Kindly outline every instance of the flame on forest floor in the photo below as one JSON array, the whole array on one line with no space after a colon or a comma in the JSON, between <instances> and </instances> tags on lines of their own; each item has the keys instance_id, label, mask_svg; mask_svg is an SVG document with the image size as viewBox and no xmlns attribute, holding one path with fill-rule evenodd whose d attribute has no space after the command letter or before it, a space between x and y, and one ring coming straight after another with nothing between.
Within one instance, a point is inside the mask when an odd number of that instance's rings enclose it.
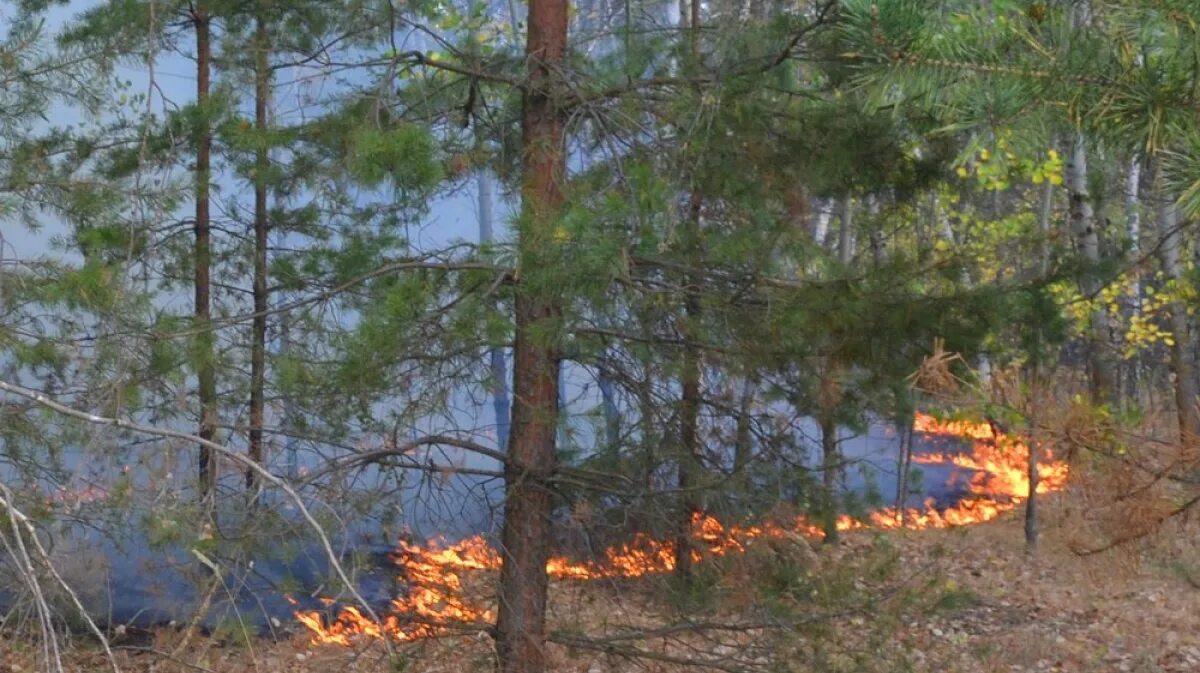
<instances>
[{"instance_id":1,"label":"flame on forest floor","mask_svg":"<svg viewBox=\"0 0 1200 673\"><path fill-rule=\"evenodd\" d=\"M466 573L499 570L502 557L481 535L450 544L435 539L421 546L401 541L391 560L398 566L407 593L393 599L380 625L352 606L343 607L335 617L326 621L318 611L295 611L296 618L312 632L314 642L348 646L354 638L380 638L386 635L403 642L482 627L495 621L492 608L467 598L463 580ZM991 424L966 421L943 421L919 412L913 429L924 434L971 440L970 453L927 453L912 456L915 463L951 465L974 471L968 486L971 496L950 507L938 510L930 498L922 508L887 508L871 513L865 522L842 514L837 521L837 529L844 531L868 528L916 530L968 525L989 521L1018 506L1028 495L1028 448L1020 438L995 433ZM625 543L608 548L594 560L580 561L555 556L547 562L547 574L561 580L589 580L601 578L632 578L671 571L675 564L674 542L639 533ZM698 513L693 517L693 556L694 561L743 551L755 539L783 538L794 534L821 536L821 527L801 516L789 522L768 522L758 525L726 525L711 516ZM1039 495L1064 489L1069 467L1047 452L1039 466Z\"/></svg>"}]
</instances>

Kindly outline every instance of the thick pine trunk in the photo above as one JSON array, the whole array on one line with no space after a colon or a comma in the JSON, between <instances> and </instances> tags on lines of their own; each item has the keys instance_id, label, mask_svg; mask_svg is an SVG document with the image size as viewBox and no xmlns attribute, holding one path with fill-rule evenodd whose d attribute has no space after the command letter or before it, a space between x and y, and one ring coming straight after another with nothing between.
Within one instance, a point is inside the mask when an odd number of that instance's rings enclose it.
<instances>
[{"instance_id":1,"label":"thick pine trunk","mask_svg":"<svg viewBox=\"0 0 1200 673\"><path fill-rule=\"evenodd\" d=\"M196 2L192 15L196 41L197 67L197 104L201 111L199 126L196 133L194 245L194 317L199 334L197 338L197 374L200 411L199 437L212 442L215 438L217 425L217 402L213 336L211 329L211 260L210 183L212 134L208 118L211 70L211 44L210 19L202 2ZM198 467L201 500L211 504L216 476L216 467L211 451L202 445L199 450Z\"/></svg>"},{"instance_id":2,"label":"thick pine trunk","mask_svg":"<svg viewBox=\"0 0 1200 673\"><path fill-rule=\"evenodd\" d=\"M255 189L253 287L254 318L252 324L251 357L249 452L250 459L261 464L264 459L264 429L268 292L267 274L269 221L267 175L270 169L270 159L265 140L268 129L268 111L270 91L270 75L268 57L269 39L265 17L261 7L256 22L254 45L255 55L255 129L260 135L256 156L254 178ZM257 477L255 471L247 469L246 484L251 493L256 486Z\"/></svg>"},{"instance_id":3,"label":"thick pine trunk","mask_svg":"<svg viewBox=\"0 0 1200 673\"><path fill-rule=\"evenodd\" d=\"M555 335L561 319L561 307L546 276L556 270L555 231L563 198L565 117L555 101L554 82L563 69L568 30L568 3L564 0L532 0L528 5L526 59L528 73L522 108L523 153L522 220L517 242L521 278L516 290L513 392L515 403L508 456L505 468L506 502L502 535L503 551L496 634L500 670L504 673L543 673L545 669L545 617L548 582L546 571L549 549L552 500L548 482L556 468L556 432L559 410L558 384L560 363Z\"/></svg>"}]
</instances>

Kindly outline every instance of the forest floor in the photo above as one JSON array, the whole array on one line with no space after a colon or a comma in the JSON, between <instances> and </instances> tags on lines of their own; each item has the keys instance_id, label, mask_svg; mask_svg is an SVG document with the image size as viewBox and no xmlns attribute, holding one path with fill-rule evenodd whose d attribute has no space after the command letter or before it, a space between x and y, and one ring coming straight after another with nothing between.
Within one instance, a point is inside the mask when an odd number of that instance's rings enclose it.
<instances>
[{"instance_id":1,"label":"forest floor","mask_svg":"<svg viewBox=\"0 0 1200 673\"><path fill-rule=\"evenodd\" d=\"M882 542L893 559L879 585L854 579L863 596L921 577L918 591L828 614L817 628L795 628L774 635L764 647L761 636L739 635L747 650L740 652L727 640L715 646L712 638L673 636L669 645L654 646L648 638L635 644L661 656L700 652L699 643L728 670L741 670L748 661L769 670L982 673L1053 671L1166 673L1200 671L1200 591L1176 560L1193 552L1180 547L1179 537L1085 558L1069 550L1070 525L1047 525L1036 558L1025 556L1020 521L1012 515L991 523L961 529L849 534L836 550L820 549L816 555L822 568L840 567L862 572L855 564L875 554ZM487 672L495 655L490 637L482 633L402 645L399 663L390 663L378 642L349 648L313 645L304 633L284 642L253 641L234 645L199 636L180 647L178 633L165 631L139 649L120 649L116 655L122 671L173 673L177 671L334 673L408 670L415 673ZM647 589L596 582L552 589L555 615L571 614L571 630L610 624L650 624L663 618L662 597ZM663 658L634 662L617 652L554 646L548 656L552 670L576 673L615 673L619 671L678 672L686 668ZM0 672L27 673L43 670L36 647L0 640ZM734 570L723 607L714 608L704 619L737 621L751 577ZM64 659L67 670L92 671L112 670L94 648L78 645Z\"/></svg>"}]
</instances>

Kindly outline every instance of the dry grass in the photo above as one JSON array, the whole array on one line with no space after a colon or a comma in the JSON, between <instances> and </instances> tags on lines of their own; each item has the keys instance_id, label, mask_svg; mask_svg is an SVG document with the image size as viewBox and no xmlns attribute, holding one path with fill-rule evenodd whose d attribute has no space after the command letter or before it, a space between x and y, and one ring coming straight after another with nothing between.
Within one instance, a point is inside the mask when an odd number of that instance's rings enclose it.
<instances>
[{"instance_id":1,"label":"dry grass","mask_svg":"<svg viewBox=\"0 0 1200 673\"><path fill-rule=\"evenodd\" d=\"M823 590L844 592L850 598L907 587L871 612L851 611L815 625L769 634L743 634L720 642L694 634L636 642L651 653L674 655L721 652L731 657L738 646L755 647L754 660L777 670L976 673L1042 671L1178 673L1200 670L1200 594L1178 564L1199 556L1195 525L1175 520L1151 539L1086 559L1070 550L1075 536L1070 510L1080 504L1069 497L1047 503L1042 547L1035 558L1026 557L1017 516L973 528L850 535L836 550L818 550L816 562L801 573ZM389 663L378 644L364 643L355 648L315 647L302 635L281 643L258 641L234 646L199 638L172 660L155 653L174 651L180 635L162 630L144 650L120 652L122 670L161 673L204 670L226 673L293 671L304 673L409 671L425 673L477 672L491 670L495 655L488 635L473 633L401 646L401 663ZM647 627L677 618L657 581L614 583L557 583L552 594L554 627L597 633L639 625ZM762 549L728 565L711 587L718 601L704 609L708 619L735 621L753 613L762 596L747 593L783 561L778 551ZM554 645L548 655L554 671L586 673L637 671L672 673L686 667L660 661L635 662L622 655ZM0 642L0 671L36 672L36 650L10 640ZM77 646L70 656L75 671L102 670L104 660L87 646ZM832 604L826 596L804 605L793 595L795 614L825 611ZM894 563L888 566L880 549L890 549Z\"/></svg>"}]
</instances>

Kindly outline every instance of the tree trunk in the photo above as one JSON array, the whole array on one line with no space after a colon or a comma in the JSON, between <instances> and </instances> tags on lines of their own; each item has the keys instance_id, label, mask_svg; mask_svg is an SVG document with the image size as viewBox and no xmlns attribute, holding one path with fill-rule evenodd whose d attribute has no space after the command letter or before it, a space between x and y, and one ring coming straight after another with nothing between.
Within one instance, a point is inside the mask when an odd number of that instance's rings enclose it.
<instances>
[{"instance_id":1,"label":"tree trunk","mask_svg":"<svg viewBox=\"0 0 1200 673\"><path fill-rule=\"evenodd\" d=\"M1140 186L1142 170L1140 157L1136 155L1130 159L1126 173L1124 206L1126 216L1127 234L1129 241L1129 255L1136 260L1140 252L1141 220Z\"/></svg>"},{"instance_id":2,"label":"tree trunk","mask_svg":"<svg viewBox=\"0 0 1200 673\"><path fill-rule=\"evenodd\" d=\"M1197 406L1198 394L1186 304L1181 300L1171 302L1169 323L1173 344L1171 348L1171 367L1175 380L1175 394L1180 436L1184 442L1194 441L1200 434L1200 410ZM1164 272L1168 278L1177 282L1185 282L1186 272L1181 261L1183 242L1174 201L1165 188L1160 160L1154 159L1154 171L1160 243L1159 248Z\"/></svg>"},{"instance_id":3,"label":"tree trunk","mask_svg":"<svg viewBox=\"0 0 1200 673\"><path fill-rule=\"evenodd\" d=\"M286 457L288 478L293 480L299 477L299 442L296 435L300 425L295 403L290 394L283 399L283 424L285 433L284 450ZM291 353L292 344L291 337L290 314L284 311L280 320L280 354L286 357Z\"/></svg>"},{"instance_id":4,"label":"tree trunk","mask_svg":"<svg viewBox=\"0 0 1200 673\"><path fill-rule=\"evenodd\" d=\"M1043 190L1039 213L1038 228L1036 271L1039 279L1044 279L1050 270L1050 255L1051 221L1053 213L1053 204L1055 192L1053 183L1046 179L1043 185Z\"/></svg>"},{"instance_id":5,"label":"tree trunk","mask_svg":"<svg viewBox=\"0 0 1200 673\"><path fill-rule=\"evenodd\" d=\"M830 358L824 362L820 383L818 412L822 446L822 514L824 542L831 545L838 542L836 490L838 468L840 463L837 436L836 414L840 399L840 393L835 362ZM853 224L854 204L852 196L846 196L842 205L838 253L840 263L847 266L853 261Z\"/></svg>"},{"instance_id":6,"label":"tree trunk","mask_svg":"<svg viewBox=\"0 0 1200 673\"><path fill-rule=\"evenodd\" d=\"M936 235L938 222L938 213L940 206L937 192L933 192L928 195L927 200L918 216L914 218L914 223L918 263L924 263L928 258L931 247L930 241L931 237Z\"/></svg>"},{"instance_id":7,"label":"tree trunk","mask_svg":"<svg viewBox=\"0 0 1200 673\"><path fill-rule=\"evenodd\" d=\"M932 210L940 234L945 241L952 245L960 245L965 237L957 237L951 223L951 219L943 212L935 197ZM986 388L991 382L991 363L987 353L981 352L976 355L975 366L980 381ZM960 278L964 287L972 287L974 282L968 265L963 265L960 271ZM963 205L960 201L956 209L961 210Z\"/></svg>"},{"instance_id":8,"label":"tree trunk","mask_svg":"<svg viewBox=\"0 0 1200 673\"><path fill-rule=\"evenodd\" d=\"M215 440L217 424L217 406L216 379L213 342L214 338L211 329L211 271L210 184L212 136L207 106L210 92L211 62L211 44L210 21L203 2L197 2L192 13L196 42L197 64L197 105L201 112L196 137L194 248L194 314L198 333L197 374L200 409L199 437L208 441ZM216 466L210 450L202 446L199 450L198 466L200 494L202 502L212 504L216 474Z\"/></svg>"},{"instance_id":9,"label":"tree trunk","mask_svg":"<svg viewBox=\"0 0 1200 673\"><path fill-rule=\"evenodd\" d=\"M1038 504L1037 491L1039 483L1040 442L1038 428L1039 420L1039 394L1041 389L1040 366L1035 362L1032 371L1030 414L1028 420L1029 431L1028 438L1028 457L1027 478L1029 484L1024 516L1024 531L1027 553L1033 554L1036 550L1038 539Z\"/></svg>"},{"instance_id":10,"label":"tree trunk","mask_svg":"<svg viewBox=\"0 0 1200 673\"><path fill-rule=\"evenodd\" d=\"M1034 327L1030 390L1033 397L1028 420L1029 432L1027 477L1029 484L1024 514L1024 530L1027 553L1036 552L1038 533L1038 506L1037 491L1039 479L1039 465L1040 459L1038 425L1040 421L1038 414L1038 396L1041 390L1041 366L1043 338L1042 326L1038 324ZM1035 273L1036 279L1043 280L1047 277L1050 267L1049 240L1051 219L1053 210L1054 188L1048 179L1044 184L1038 222L1038 232Z\"/></svg>"},{"instance_id":11,"label":"tree trunk","mask_svg":"<svg viewBox=\"0 0 1200 673\"><path fill-rule=\"evenodd\" d=\"M692 519L701 510L692 491L696 488L700 469L699 442L700 388L701 368L700 353L696 340L702 310L699 292L700 282L698 275L702 264L700 228L703 203L703 197L694 177L685 224L683 242L690 255L693 269L684 280L685 289L684 347L681 381L680 428L680 445L677 480L680 499L680 508L674 552L675 577L685 584L691 580L692 552ZM691 0L688 24L690 44L690 59L686 66L690 73L700 65L700 0Z\"/></svg>"},{"instance_id":12,"label":"tree trunk","mask_svg":"<svg viewBox=\"0 0 1200 673\"><path fill-rule=\"evenodd\" d=\"M680 508L675 547L675 576L684 583L690 579L692 560L692 520L700 509L692 490L697 486L700 469L699 442L699 420L701 401L701 365L696 333L702 312L697 278L690 273L685 284L685 314L683 325L684 350L681 378L680 425L680 445L677 469ZM685 245L691 249L694 266L698 267L701 262L699 253L699 234L702 200L700 193L694 190L690 199Z\"/></svg>"},{"instance_id":13,"label":"tree trunk","mask_svg":"<svg viewBox=\"0 0 1200 673\"><path fill-rule=\"evenodd\" d=\"M747 376L743 383L739 404L736 426L733 468L735 481L741 488L743 495L749 493L751 485L747 472L753 456L752 419L751 412L755 399L755 393L757 386L757 382L753 376Z\"/></svg>"},{"instance_id":14,"label":"tree trunk","mask_svg":"<svg viewBox=\"0 0 1200 673\"><path fill-rule=\"evenodd\" d=\"M620 423L620 413L616 396L616 386L610 370L611 366L607 353L602 356L597 378L602 401L604 424L604 442L603 451L615 458L619 457L621 432Z\"/></svg>"},{"instance_id":15,"label":"tree trunk","mask_svg":"<svg viewBox=\"0 0 1200 673\"><path fill-rule=\"evenodd\" d=\"M853 256L853 214L854 206L852 197L846 196L842 204L842 208L838 246L839 261L844 265L848 265L851 261Z\"/></svg>"},{"instance_id":16,"label":"tree trunk","mask_svg":"<svg viewBox=\"0 0 1200 673\"><path fill-rule=\"evenodd\" d=\"M897 461L897 481L895 501L894 505L900 525L904 526L905 507L909 494L909 480L910 476L916 401L913 390L906 385L898 384L893 388L894 426L900 433L900 449Z\"/></svg>"},{"instance_id":17,"label":"tree trunk","mask_svg":"<svg viewBox=\"0 0 1200 673\"><path fill-rule=\"evenodd\" d=\"M834 407L821 408L819 420L822 446L822 498L821 509L824 544L836 544L839 537L837 526L837 500L836 493L838 468L840 463L838 445L836 417Z\"/></svg>"},{"instance_id":18,"label":"tree trunk","mask_svg":"<svg viewBox=\"0 0 1200 673\"><path fill-rule=\"evenodd\" d=\"M837 412L843 396L839 379L840 364L830 356L822 364L823 369L818 384L818 421L821 434L822 456L822 484L821 509L824 543L833 544L838 541L837 518L837 481L841 463L838 437Z\"/></svg>"},{"instance_id":19,"label":"tree trunk","mask_svg":"<svg viewBox=\"0 0 1200 673\"><path fill-rule=\"evenodd\" d=\"M879 217L880 207L878 199L871 197L868 201L868 213L870 217L869 227L870 225L869 242L871 250L873 262L876 267L880 267L885 263L887 255L886 250L886 242L883 230L880 227Z\"/></svg>"},{"instance_id":20,"label":"tree trunk","mask_svg":"<svg viewBox=\"0 0 1200 673\"><path fill-rule=\"evenodd\" d=\"M269 220L268 205L268 173L270 169L269 151L266 142L268 130L268 111L270 91L269 40L264 9L260 1L253 47L255 51L255 128L260 137L256 150L254 180L254 228L253 297L254 317L252 322L249 449L249 459L261 464L264 460L264 433L266 346L268 295L267 273ZM257 473L248 469L245 474L247 487L252 493L256 486Z\"/></svg>"},{"instance_id":21,"label":"tree trunk","mask_svg":"<svg viewBox=\"0 0 1200 673\"><path fill-rule=\"evenodd\" d=\"M501 673L543 673L545 669L545 617L548 583L546 568L549 552L552 501L548 483L557 467L556 440L560 359L557 346L562 312L560 299L554 295L552 277L559 267L555 230L563 201L565 114L556 102L556 81L565 67L569 12L567 0L531 0L528 5L526 57L527 76L522 103L522 206L524 211L517 240L520 281L516 289L513 389L515 404L508 456L505 466L505 511L502 535L503 552L496 628L499 665Z\"/></svg>"},{"instance_id":22,"label":"tree trunk","mask_svg":"<svg viewBox=\"0 0 1200 673\"><path fill-rule=\"evenodd\" d=\"M700 54L700 30L701 0L691 0L689 5L690 13L689 22L690 52L693 62L691 65L692 68L698 67Z\"/></svg>"},{"instance_id":23,"label":"tree trunk","mask_svg":"<svg viewBox=\"0 0 1200 673\"><path fill-rule=\"evenodd\" d=\"M1066 182L1070 199L1069 219L1071 231L1076 243L1077 252L1082 258L1086 266L1080 277L1080 286L1086 297L1095 298L1103 287L1097 270L1102 260L1098 233L1091 200L1087 186L1088 177L1087 154L1082 133L1075 133L1069 161L1066 167ZM1113 365L1106 353L1108 325L1107 317L1103 308L1098 308L1091 313L1087 338L1090 383L1093 400L1098 403L1111 402L1115 391L1116 376Z\"/></svg>"},{"instance_id":24,"label":"tree trunk","mask_svg":"<svg viewBox=\"0 0 1200 673\"><path fill-rule=\"evenodd\" d=\"M833 202L821 202L814 219L813 240L817 247L822 248L826 248L829 229L829 225L833 214Z\"/></svg>"},{"instance_id":25,"label":"tree trunk","mask_svg":"<svg viewBox=\"0 0 1200 673\"><path fill-rule=\"evenodd\" d=\"M911 470L913 450L914 426L914 414L910 411L905 414L906 418L900 428L901 438L900 454L898 458L898 474L895 507L899 523L902 527L905 522L906 505L909 497L909 485Z\"/></svg>"},{"instance_id":26,"label":"tree trunk","mask_svg":"<svg viewBox=\"0 0 1200 673\"><path fill-rule=\"evenodd\" d=\"M1126 317L1137 314L1141 308L1141 296L1142 290L1140 272L1136 265L1140 256L1141 220L1140 186L1142 169L1140 157L1136 155L1130 158L1126 174L1125 187L1125 208L1128 243L1129 248L1126 258L1133 275L1132 281L1133 289L1132 296L1127 299L1124 306ZM1137 400L1141 386L1141 372L1140 359L1136 354L1126 359L1127 375L1124 379L1128 382L1122 398L1127 403L1137 404Z\"/></svg>"},{"instance_id":27,"label":"tree trunk","mask_svg":"<svg viewBox=\"0 0 1200 673\"><path fill-rule=\"evenodd\" d=\"M503 348L494 347L489 350L489 364L492 380L492 388L493 410L495 417L498 450L506 451L508 447L511 419L511 402L509 397L507 364ZM494 192L492 175L485 167L477 173L479 232L480 243L487 245L494 241L494 225L493 206Z\"/></svg>"},{"instance_id":28,"label":"tree trunk","mask_svg":"<svg viewBox=\"0 0 1200 673\"><path fill-rule=\"evenodd\" d=\"M653 397L653 390L654 378L651 364L648 358L643 364L644 368L644 376L639 382L638 397L640 432L640 438L642 446L642 479L647 495L655 490L655 474L658 468L658 459L654 449L657 439L654 418L655 405Z\"/></svg>"}]
</instances>

